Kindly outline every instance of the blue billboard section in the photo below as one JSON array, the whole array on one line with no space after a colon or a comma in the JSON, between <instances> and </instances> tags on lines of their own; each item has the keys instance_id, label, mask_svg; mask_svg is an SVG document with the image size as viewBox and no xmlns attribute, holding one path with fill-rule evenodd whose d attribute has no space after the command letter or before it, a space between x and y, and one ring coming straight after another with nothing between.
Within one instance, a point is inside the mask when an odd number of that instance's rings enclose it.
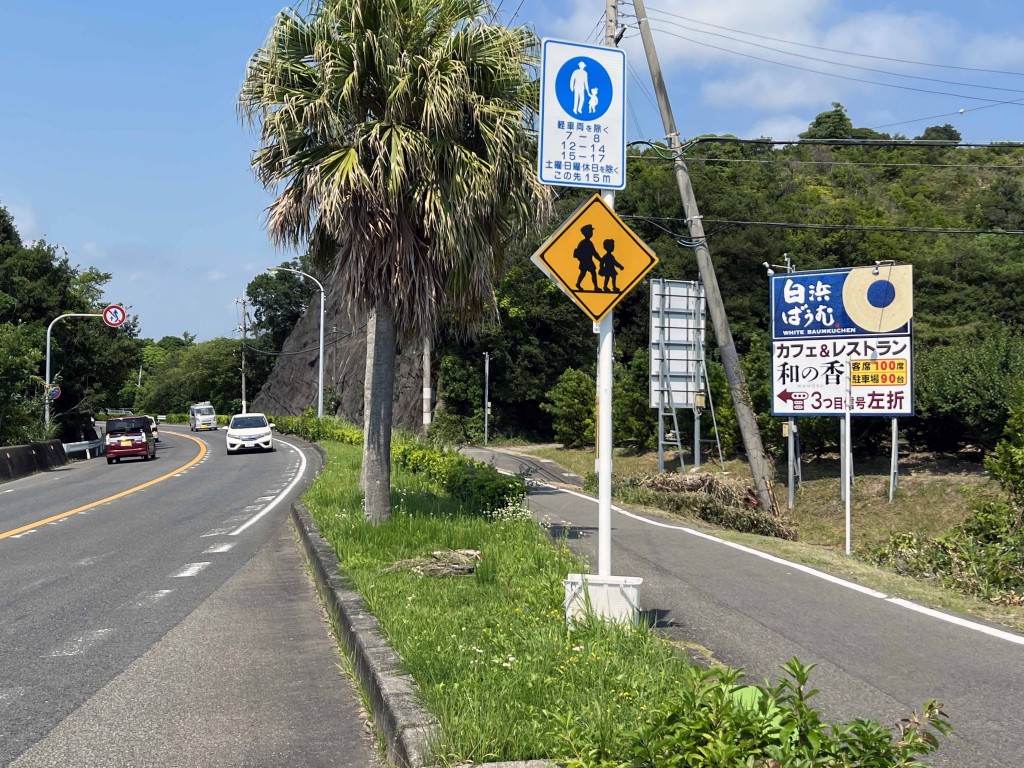
<instances>
[{"instance_id":1,"label":"blue billboard section","mask_svg":"<svg viewBox=\"0 0 1024 768\"><path fill-rule=\"evenodd\" d=\"M909 333L912 310L910 268L897 267L883 271L869 268L860 268L773 274L771 282L772 329L773 340L854 336Z\"/></svg>"}]
</instances>

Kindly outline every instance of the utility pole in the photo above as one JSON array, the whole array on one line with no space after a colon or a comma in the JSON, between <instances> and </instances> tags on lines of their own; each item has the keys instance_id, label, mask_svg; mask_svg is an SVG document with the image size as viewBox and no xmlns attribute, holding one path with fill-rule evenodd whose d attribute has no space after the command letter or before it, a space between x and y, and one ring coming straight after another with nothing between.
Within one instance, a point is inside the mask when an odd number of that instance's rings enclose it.
<instances>
[{"instance_id":1,"label":"utility pole","mask_svg":"<svg viewBox=\"0 0 1024 768\"><path fill-rule=\"evenodd\" d=\"M241 299L236 299L236 304L241 304L242 308L241 339L242 339L241 352L241 414L247 413L246 393L245 370L245 351L247 328L247 300L243 298Z\"/></svg>"},{"instance_id":2,"label":"utility pole","mask_svg":"<svg viewBox=\"0 0 1024 768\"><path fill-rule=\"evenodd\" d=\"M765 453L735 347L710 253L706 241L702 223L686 165L680 153L681 147L679 137L648 21L644 0L634 0L634 6L670 151L674 154L675 173L691 239L696 243L695 250L700 276L705 288L707 303L742 435L744 445L761 507L767 511L775 511L770 487L775 472Z\"/></svg>"},{"instance_id":3,"label":"utility pole","mask_svg":"<svg viewBox=\"0 0 1024 768\"><path fill-rule=\"evenodd\" d=\"M488 433L490 408L489 391L489 352L484 352L485 364L485 377L484 408L484 444L488 445Z\"/></svg>"}]
</instances>

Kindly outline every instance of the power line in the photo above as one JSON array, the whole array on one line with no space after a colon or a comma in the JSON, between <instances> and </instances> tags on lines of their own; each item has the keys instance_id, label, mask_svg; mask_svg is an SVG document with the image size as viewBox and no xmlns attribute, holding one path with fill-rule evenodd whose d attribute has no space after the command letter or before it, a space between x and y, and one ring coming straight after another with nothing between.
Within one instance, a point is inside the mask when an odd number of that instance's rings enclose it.
<instances>
[{"instance_id":1,"label":"power line","mask_svg":"<svg viewBox=\"0 0 1024 768\"><path fill-rule=\"evenodd\" d=\"M807 165L852 166L885 167L959 168L978 169L1024 169L1024 163L1014 164L922 163L906 162L902 163L842 161L838 160L804 160L794 159L783 156L767 159L688 156L687 162L734 163ZM627 159L656 160L662 160L666 159L657 155L647 154L627 154Z\"/></svg>"},{"instance_id":2,"label":"power line","mask_svg":"<svg viewBox=\"0 0 1024 768\"><path fill-rule=\"evenodd\" d=\"M983 97L940 91L865 79L817 70L737 51L697 40L664 29L656 29L652 27L652 31L656 31L701 46L766 63L810 73L818 75L878 86L934 95L939 95L975 101L989 102L990 106L1005 105L1013 105L1024 106L1020 103L1023 99L1007 101L1000 101Z\"/></svg>"},{"instance_id":3,"label":"power line","mask_svg":"<svg viewBox=\"0 0 1024 768\"><path fill-rule=\"evenodd\" d=\"M924 62L847 51L793 41L745 31L714 24L683 16L659 9L651 8L648 10L672 17L714 28L798 47L869 59L920 66L992 74L999 74L1017 76L1024 76L1023 72L1017 72Z\"/></svg>"},{"instance_id":4,"label":"power line","mask_svg":"<svg viewBox=\"0 0 1024 768\"><path fill-rule=\"evenodd\" d=\"M319 345L314 346L299 350L294 350L286 352L272 352L260 349L243 343L243 348L265 356L282 357L300 355L319 351ZM361 331L365 330L366 326L365 324L341 336L336 336L329 342L325 342L325 347L334 345L352 336Z\"/></svg>"},{"instance_id":5,"label":"power line","mask_svg":"<svg viewBox=\"0 0 1024 768\"><path fill-rule=\"evenodd\" d=\"M858 138L842 139L772 139L768 138L744 139L734 137L709 135L696 137L683 143L678 155L683 156L695 145L705 143L724 143L769 146L808 145L847 147L870 147L887 148L906 147L929 148L979 148L1002 149L1024 149L1024 142L996 142L982 143L924 139L887 139L880 138L862 139ZM666 152L666 147L662 144L646 140L629 141L626 147L647 146L663 159L674 160L676 155Z\"/></svg>"},{"instance_id":6,"label":"power line","mask_svg":"<svg viewBox=\"0 0 1024 768\"><path fill-rule=\"evenodd\" d=\"M720 38L793 57L831 65L891 76L981 89L1018 93L1024 93L1024 89L984 85L903 73L846 63L793 52L705 30L696 29L672 22L659 20L688 31ZM830 74L825 71L819 74Z\"/></svg>"},{"instance_id":7,"label":"power line","mask_svg":"<svg viewBox=\"0 0 1024 768\"><path fill-rule=\"evenodd\" d=\"M758 226L818 230L844 231L887 232L930 234L970 235L1006 235L1017 236L1024 235L1024 230L1006 230L924 227L891 226L877 225L813 224L807 223L719 219L704 219L704 223L732 226ZM622 215L622 218L646 221L656 225L656 221L677 222L685 222L685 219L676 217L647 217Z\"/></svg>"},{"instance_id":8,"label":"power line","mask_svg":"<svg viewBox=\"0 0 1024 768\"><path fill-rule=\"evenodd\" d=\"M953 113L946 113L938 115L891 123L876 127L875 129L897 126L913 122L917 122L956 115L960 115L984 109L1010 104L1020 104L1024 99L1016 99L1011 101L999 102L964 109L960 109Z\"/></svg>"}]
</instances>

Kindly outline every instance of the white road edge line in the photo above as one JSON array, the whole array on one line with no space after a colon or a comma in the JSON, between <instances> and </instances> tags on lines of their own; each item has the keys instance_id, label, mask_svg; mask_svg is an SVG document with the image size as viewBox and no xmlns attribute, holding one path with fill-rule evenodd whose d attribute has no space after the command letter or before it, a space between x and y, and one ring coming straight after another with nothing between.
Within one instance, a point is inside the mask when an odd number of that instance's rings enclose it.
<instances>
[{"instance_id":1,"label":"white road edge line","mask_svg":"<svg viewBox=\"0 0 1024 768\"><path fill-rule=\"evenodd\" d=\"M228 535L233 536L239 535L275 508L280 502L303 477L307 462L305 457L301 450L294 445L282 440L275 440L275 442L288 446L298 454L300 461L299 468L295 477L275 499L267 505L264 509Z\"/></svg>"},{"instance_id":2,"label":"white road edge line","mask_svg":"<svg viewBox=\"0 0 1024 768\"><path fill-rule=\"evenodd\" d=\"M736 543L732 542L683 526L665 523L640 516L612 505L611 509L622 515L653 526L680 531L805 573L809 575L865 595L877 598L906 609L917 612L938 620L995 637L1011 643L1024 646L1024 636L995 628L922 606L904 599L890 596L886 594L797 563ZM533 481L535 484L582 498L598 504L598 499L576 491L537 481ZM513 472L501 471L512 476Z\"/></svg>"}]
</instances>

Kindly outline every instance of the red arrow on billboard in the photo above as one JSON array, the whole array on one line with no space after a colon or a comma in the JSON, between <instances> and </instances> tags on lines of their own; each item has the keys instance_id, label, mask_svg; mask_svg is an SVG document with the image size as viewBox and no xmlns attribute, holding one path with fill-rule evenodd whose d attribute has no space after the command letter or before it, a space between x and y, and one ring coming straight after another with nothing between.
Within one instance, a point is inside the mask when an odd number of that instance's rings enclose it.
<instances>
[{"instance_id":1,"label":"red arrow on billboard","mask_svg":"<svg viewBox=\"0 0 1024 768\"><path fill-rule=\"evenodd\" d=\"M794 393L789 392L788 390L784 389L783 391L777 394L777 398L785 402L792 402L794 398Z\"/></svg>"}]
</instances>

